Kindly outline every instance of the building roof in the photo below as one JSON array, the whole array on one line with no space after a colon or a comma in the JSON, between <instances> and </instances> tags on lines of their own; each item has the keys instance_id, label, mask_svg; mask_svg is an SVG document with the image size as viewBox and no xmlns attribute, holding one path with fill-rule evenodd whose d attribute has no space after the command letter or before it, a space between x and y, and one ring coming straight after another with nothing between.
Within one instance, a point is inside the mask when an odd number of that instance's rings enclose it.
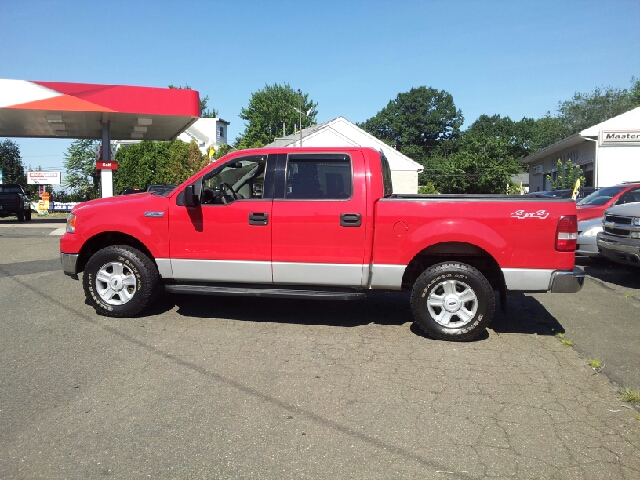
<instances>
[{"instance_id":1,"label":"building roof","mask_svg":"<svg viewBox=\"0 0 640 480\"><path fill-rule=\"evenodd\" d=\"M388 160L391 170L400 170L421 172L424 167L380 140L366 132L343 117L338 117L332 120L306 128L302 130L302 146L307 147L368 147L383 151ZM276 139L266 147L292 147L300 145L300 132Z\"/></svg>"},{"instance_id":2,"label":"building roof","mask_svg":"<svg viewBox=\"0 0 640 480\"><path fill-rule=\"evenodd\" d=\"M589 140L587 139L597 139L601 130L614 130L631 129L636 130L640 129L640 106L622 114L590 127L542 149L526 157L521 161L524 163L529 163L540 160L561 151Z\"/></svg>"},{"instance_id":3,"label":"building roof","mask_svg":"<svg viewBox=\"0 0 640 480\"><path fill-rule=\"evenodd\" d=\"M640 107L637 107L622 114L607 120L601 123L586 129L579 133L584 137L598 137L600 130L611 130L634 129L632 130L640 129Z\"/></svg>"},{"instance_id":4,"label":"building roof","mask_svg":"<svg viewBox=\"0 0 640 480\"><path fill-rule=\"evenodd\" d=\"M521 173L511 176L511 181L515 183L519 183L525 186L529 185L530 178L529 177L529 173Z\"/></svg>"},{"instance_id":5,"label":"building roof","mask_svg":"<svg viewBox=\"0 0 640 480\"><path fill-rule=\"evenodd\" d=\"M102 124L108 122L110 126L110 139L117 140L143 139L148 140L171 140L199 118L199 94L195 90L131 86L32 81L0 79L0 137L22 137L99 139L102 135Z\"/></svg>"}]
</instances>

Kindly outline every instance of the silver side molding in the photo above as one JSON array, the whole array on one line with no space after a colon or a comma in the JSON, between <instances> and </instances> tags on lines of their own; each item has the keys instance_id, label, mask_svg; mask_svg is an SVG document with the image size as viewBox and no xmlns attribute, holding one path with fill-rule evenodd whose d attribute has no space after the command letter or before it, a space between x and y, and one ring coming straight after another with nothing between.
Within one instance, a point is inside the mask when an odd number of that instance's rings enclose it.
<instances>
[{"instance_id":1,"label":"silver side molding","mask_svg":"<svg viewBox=\"0 0 640 480\"><path fill-rule=\"evenodd\" d=\"M273 284L312 285L338 286L345 287L362 287L368 276L368 265L358 264L334 264L312 263L273 262L272 266L273 270Z\"/></svg>"},{"instance_id":2,"label":"silver side molding","mask_svg":"<svg viewBox=\"0 0 640 480\"><path fill-rule=\"evenodd\" d=\"M187 281L222 282L253 283L272 283L271 262L267 261L237 261L213 260L171 259L170 263L172 271L172 278L176 280Z\"/></svg>"},{"instance_id":3,"label":"silver side molding","mask_svg":"<svg viewBox=\"0 0 640 480\"><path fill-rule=\"evenodd\" d=\"M504 277L507 290L529 292L545 292L550 290L552 274L556 271L552 269L509 268L503 268L502 270Z\"/></svg>"},{"instance_id":4,"label":"silver side molding","mask_svg":"<svg viewBox=\"0 0 640 480\"><path fill-rule=\"evenodd\" d=\"M400 290L402 285L402 279L407 265L388 265L372 264L372 273L369 287L372 289L379 289Z\"/></svg>"},{"instance_id":5,"label":"silver side molding","mask_svg":"<svg viewBox=\"0 0 640 480\"><path fill-rule=\"evenodd\" d=\"M171 265L171 260L164 258L156 258L155 260L160 276L164 279L173 279L173 273Z\"/></svg>"}]
</instances>

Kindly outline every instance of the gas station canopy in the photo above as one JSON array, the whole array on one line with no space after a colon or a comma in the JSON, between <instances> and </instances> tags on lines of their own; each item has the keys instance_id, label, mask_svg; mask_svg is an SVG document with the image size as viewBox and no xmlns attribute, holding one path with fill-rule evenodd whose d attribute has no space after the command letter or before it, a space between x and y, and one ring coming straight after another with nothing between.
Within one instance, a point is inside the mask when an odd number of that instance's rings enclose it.
<instances>
[{"instance_id":1,"label":"gas station canopy","mask_svg":"<svg viewBox=\"0 0 640 480\"><path fill-rule=\"evenodd\" d=\"M199 118L199 94L193 90L146 87L34 81L0 79L0 137L68 138L73 139L103 139L104 126L108 124L109 138L115 140L172 140Z\"/></svg>"}]
</instances>

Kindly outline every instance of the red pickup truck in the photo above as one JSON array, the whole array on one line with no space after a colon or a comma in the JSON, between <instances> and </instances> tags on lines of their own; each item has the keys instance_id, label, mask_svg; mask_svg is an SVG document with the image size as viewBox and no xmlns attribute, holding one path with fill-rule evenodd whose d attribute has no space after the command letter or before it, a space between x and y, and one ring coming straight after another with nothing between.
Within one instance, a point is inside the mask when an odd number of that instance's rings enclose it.
<instances>
[{"instance_id":1,"label":"red pickup truck","mask_svg":"<svg viewBox=\"0 0 640 480\"><path fill-rule=\"evenodd\" d=\"M506 291L574 293L580 290L585 274L574 265L577 231L576 206L572 200L498 195L393 195L388 161L380 152L366 148L270 148L234 152L213 163L170 192L151 192L94 200L74 207L60 244L63 271L76 278L81 271L86 298L98 313L118 318L136 315L149 305L160 290L182 293L322 299L356 299L373 290L411 290L411 305L416 323L431 337L450 340L470 340L485 330L494 312L494 292L498 292L501 306L506 306Z\"/></svg>"}]
</instances>

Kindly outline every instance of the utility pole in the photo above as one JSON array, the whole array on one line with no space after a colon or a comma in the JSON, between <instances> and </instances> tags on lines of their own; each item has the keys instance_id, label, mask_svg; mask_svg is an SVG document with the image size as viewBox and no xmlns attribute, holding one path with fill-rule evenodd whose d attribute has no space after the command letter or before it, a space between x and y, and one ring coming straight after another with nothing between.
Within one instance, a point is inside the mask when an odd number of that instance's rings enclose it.
<instances>
[{"instance_id":1,"label":"utility pole","mask_svg":"<svg viewBox=\"0 0 640 480\"><path fill-rule=\"evenodd\" d=\"M301 91L302 90L298 89L299 102L299 106L298 110L299 112L300 132L300 147L302 147L302 136L303 138L302 131L302 126L301 122L302 116L302 102Z\"/></svg>"}]
</instances>

